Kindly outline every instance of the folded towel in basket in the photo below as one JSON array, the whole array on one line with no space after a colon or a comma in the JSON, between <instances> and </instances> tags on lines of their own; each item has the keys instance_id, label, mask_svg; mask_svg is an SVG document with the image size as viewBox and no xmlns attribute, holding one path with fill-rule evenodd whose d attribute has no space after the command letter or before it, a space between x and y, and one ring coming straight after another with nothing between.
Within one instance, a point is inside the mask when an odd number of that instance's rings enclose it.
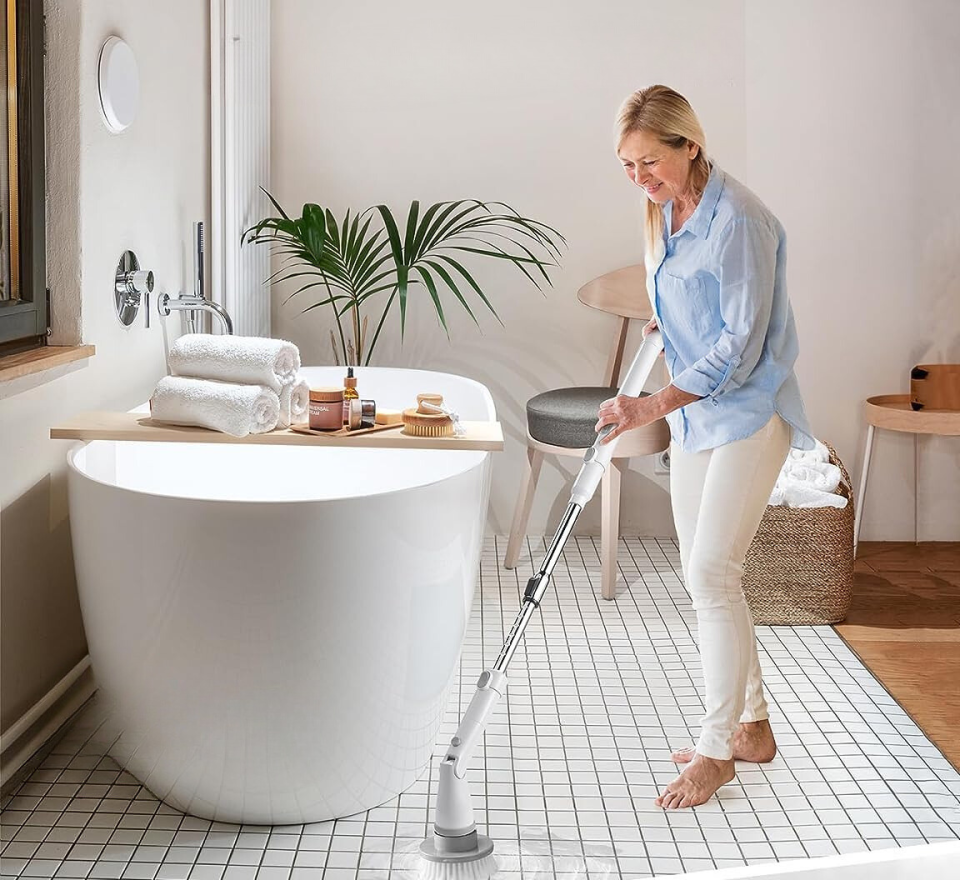
<instances>
[{"instance_id":1,"label":"folded towel in basket","mask_svg":"<svg viewBox=\"0 0 960 880\"><path fill-rule=\"evenodd\" d=\"M768 504L776 506L785 506L795 508L815 508L826 507L845 508L848 502L847 498L840 494L825 492L799 482L778 482L771 494Z\"/></svg>"},{"instance_id":2,"label":"folded towel in basket","mask_svg":"<svg viewBox=\"0 0 960 880\"><path fill-rule=\"evenodd\" d=\"M787 462L798 463L802 463L819 462L828 463L830 458L829 451L825 445L820 441L815 439L815 448L811 450L790 449L787 458Z\"/></svg>"},{"instance_id":3,"label":"folded towel in basket","mask_svg":"<svg viewBox=\"0 0 960 880\"><path fill-rule=\"evenodd\" d=\"M842 474L838 466L825 462L812 462L802 463L788 460L782 468L778 482L801 483L821 491L831 493L835 492L839 486Z\"/></svg>"},{"instance_id":4,"label":"folded towel in basket","mask_svg":"<svg viewBox=\"0 0 960 880\"><path fill-rule=\"evenodd\" d=\"M267 386L278 394L284 385L295 383L301 365L299 352L296 346L283 340L261 337L237 337L229 335L187 334L178 338L169 349L168 364L171 372L175 375Z\"/></svg>"},{"instance_id":5,"label":"folded towel in basket","mask_svg":"<svg viewBox=\"0 0 960 880\"><path fill-rule=\"evenodd\" d=\"M285 428L295 423L307 421L307 417L309 405L309 384L306 379L299 379L293 383L283 386L279 396L280 408L278 427Z\"/></svg>"},{"instance_id":6,"label":"folded towel in basket","mask_svg":"<svg viewBox=\"0 0 960 880\"><path fill-rule=\"evenodd\" d=\"M849 499L837 492L842 476L840 468L829 462L829 449L818 440L815 449L807 451L791 449L780 471L768 503L775 506L779 505L798 508L832 507L845 508Z\"/></svg>"},{"instance_id":7,"label":"folded towel in basket","mask_svg":"<svg viewBox=\"0 0 960 880\"><path fill-rule=\"evenodd\" d=\"M150 401L151 417L158 422L207 428L240 437L253 433L263 433L273 430L277 425L280 412L279 396L270 388L262 385L247 385L168 375L160 380Z\"/></svg>"}]
</instances>

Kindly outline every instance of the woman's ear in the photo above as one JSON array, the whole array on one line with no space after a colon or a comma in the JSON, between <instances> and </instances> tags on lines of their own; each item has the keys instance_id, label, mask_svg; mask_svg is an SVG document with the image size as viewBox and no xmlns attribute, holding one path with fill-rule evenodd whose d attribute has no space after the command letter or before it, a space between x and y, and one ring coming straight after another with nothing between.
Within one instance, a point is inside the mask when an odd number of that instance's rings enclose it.
<instances>
[{"instance_id":1,"label":"woman's ear","mask_svg":"<svg viewBox=\"0 0 960 880\"><path fill-rule=\"evenodd\" d=\"M692 141L688 140L687 143L688 153L688 157L691 161L695 159L699 155L700 149L699 145Z\"/></svg>"}]
</instances>

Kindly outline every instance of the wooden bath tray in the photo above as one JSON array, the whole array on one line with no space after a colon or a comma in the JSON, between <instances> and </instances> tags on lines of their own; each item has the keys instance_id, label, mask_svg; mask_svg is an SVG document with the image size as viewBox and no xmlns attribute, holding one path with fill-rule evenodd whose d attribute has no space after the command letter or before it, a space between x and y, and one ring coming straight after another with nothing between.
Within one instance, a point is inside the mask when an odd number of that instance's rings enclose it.
<instances>
[{"instance_id":1,"label":"wooden bath tray","mask_svg":"<svg viewBox=\"0 0 960 880\"><path fill-rule=\"evenodd\" d=\"M299 433L326 438L339 438L344 437L352 439L371 433L402 429L403 424L375 425L371 427L357 428L351 431L345 427L336 431L325 431L310 429L307 424L301 423L291 425L289 430Z\"/></svg>"},{"instance_id":2,"label":"wooden bath tray","mask_svg":"<svg viewBox=\"0 0 960 880\"><path fill-rule=\"evenodd\" d=\"M359 448L449 449L495 451L503 450L503 436L500 422L468 421L460 422L467 431L463 437L420 437L407 435L398 430L367 433L362 436L332 436L318 437L286 429L279 429L263 434L253 434L240 438L208 429L154 423L146 413L90 412L79 414L61 425L50 428L50 438L88 441L99 440L163 442L181 442L311 446L315 447L344 446Z\"/></svg>"}]
</instances>

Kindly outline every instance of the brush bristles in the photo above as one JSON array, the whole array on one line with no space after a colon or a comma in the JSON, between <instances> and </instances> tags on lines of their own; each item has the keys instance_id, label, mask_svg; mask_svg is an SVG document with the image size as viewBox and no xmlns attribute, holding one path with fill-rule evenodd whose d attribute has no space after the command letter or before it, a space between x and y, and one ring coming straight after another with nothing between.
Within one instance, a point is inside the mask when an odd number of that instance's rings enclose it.
<instances>
[{"instance_id":1,"label":"brush bristles","mask_svg":"<svg viewBox=\"0 0 960 880\"><path fill-rule=\"evenodd\" d=\"M437 414L430 414L420 413L413 409L403 410L402 417L404 425L402 432L409 435L428 437L445 437L454 435L454 427L451 418L443 413Z\"/></svg>"},{"instance_id":2,"label":"brush bristles","mask_svg":"<svg viewBox=\"0 0 960 880\"><path fill-rule=\"evenodd\" d=\"M479 859L468 861L458 861L446 862L434 861L421 857L419 871L419 880L486 880L496 873L498 866L495 858L492 854Z\"/></svg>"},{"instance_id":3,"label":"brush bristles","mask_svg":"<svg viewBox=\"0 0 960 880\"><path fill-rule=\"evenodd\" d=\"M403 429L403 433L419 436L428 437L437 437L452 436L453 432L451 425L432 425L406 424Z\"/></svg>"}]
</instances>

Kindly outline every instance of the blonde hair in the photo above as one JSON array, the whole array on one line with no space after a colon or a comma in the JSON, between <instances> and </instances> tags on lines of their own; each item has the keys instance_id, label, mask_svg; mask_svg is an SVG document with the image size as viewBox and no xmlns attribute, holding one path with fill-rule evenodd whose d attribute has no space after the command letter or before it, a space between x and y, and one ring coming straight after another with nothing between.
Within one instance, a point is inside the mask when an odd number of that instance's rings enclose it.
<instances>
[{"instance_id":1,"label":"blonde hair","mask_svg":"<svg viewBox=\"0 0 960 880\"><path fill-rule=\"evenodd\" d=\"M616 146L618 150L624 139L634 132L643 131L652 135L668 148L679 149L692 142L700 148L691 164L689 182L690 188L697 199L701 196L709 177L711 165L705 153L705 136L699 121L687 99L669 87L662 85L653 85L634 92L626 98L618 111L616 125ZM652 255L661 249L664 226L663 211L661 205L647 199L644 228L647 255Z\"/></svg>"}]
</instances>

